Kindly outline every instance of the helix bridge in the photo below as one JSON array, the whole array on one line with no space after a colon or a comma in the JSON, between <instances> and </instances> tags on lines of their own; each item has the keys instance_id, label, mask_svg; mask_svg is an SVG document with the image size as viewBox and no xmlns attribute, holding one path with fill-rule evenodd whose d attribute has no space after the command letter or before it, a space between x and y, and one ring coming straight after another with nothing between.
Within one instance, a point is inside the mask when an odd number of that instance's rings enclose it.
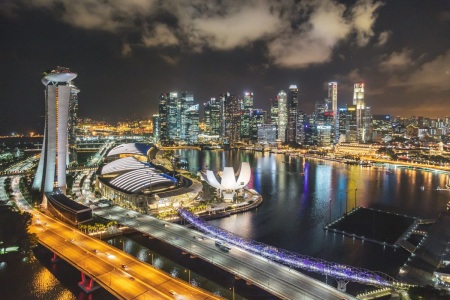
<instances>
[{"instance_id":1,"label":"helix bridge","mask_svg":"<svg viewBox=\"0 0 450 300\"><path fill-rule=\"evenodd\" d=\"M248 251L292 268L297 268L316 273L332 277L339 281L340 280L353 282L380 287L395 287L408 286L406 284L399 282L385 273L372 271L366 269L340 264L330 262L281 249L262 243L255 241L246 239L235 234L208 224L197 216L184 209L179 209L178 214L187 221L199 230L212 237L223 241L234 246Z\"/></svg>"}]
</instances>

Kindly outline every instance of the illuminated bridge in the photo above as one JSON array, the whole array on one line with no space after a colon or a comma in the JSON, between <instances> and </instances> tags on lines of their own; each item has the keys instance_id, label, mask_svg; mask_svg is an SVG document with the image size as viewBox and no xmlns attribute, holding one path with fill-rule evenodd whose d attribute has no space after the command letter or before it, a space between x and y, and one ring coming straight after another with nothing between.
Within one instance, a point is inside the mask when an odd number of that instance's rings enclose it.
<instances>
[{"instance_id":1,"label":"illuminated bridge","mask_svg":"<svg viewBox=\"0 0 450 300\"><path fill-rule=\"evenodd\" d=\"M179 225L160 220L148 215L143 214L117 206L93 210L96 215L119 223L135 229L145 234L158 239L179 249L185 254L190 253L190 257L204 260L234 275L236 279L245 280L248 284L252 284L264 290L281 299L315 300L324 299L334 300L341 299L357 299L352 296L318 280L312 278L287 266L277 263L260 255L235 246L229 251L224 251L215 245L216 240L195 230Z\"/></svg>"},{"instance_id":2,"label":"illuminated bridge","mask_svg":"<svg viewBox=\"0 0 450 300\"><path fill-rule=\"evenodd\" d=\"M198 229L207 234L224 241L234 246L248 251L293 268L299 268L308 271L332 277L337 280L357 282L362 284L386 287L402 286L402 284L396 281L391 277L386 274L379 272L375 272L360 268L328 262L324 260L306 256L280 249L261 243L243 238L227 231L208 224L195 215L183 209L179 209L178 214Z\"/></svg>"}]
</instances>

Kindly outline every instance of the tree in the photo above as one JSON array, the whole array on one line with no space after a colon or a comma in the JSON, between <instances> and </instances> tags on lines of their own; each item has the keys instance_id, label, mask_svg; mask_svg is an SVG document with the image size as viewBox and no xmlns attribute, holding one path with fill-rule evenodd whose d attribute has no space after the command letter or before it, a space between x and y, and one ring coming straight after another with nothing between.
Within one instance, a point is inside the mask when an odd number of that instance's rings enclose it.
<instances>
[{"instance_id":1,"label":"tree","mask_svg":"<svg viewBox=\"0 0 450 300\"><path fill-rule=\"evenodd\" d=\"M31 248L37 245L37 238L35 235L28 232L28 228L32 222L32 215L27 212L17 212L6 206L2 206L0 209L0 240L2 243L3 252L5 252L7 247L18 247L18 251L25 253L30 252Z\"/></svg>"}]
</instances>

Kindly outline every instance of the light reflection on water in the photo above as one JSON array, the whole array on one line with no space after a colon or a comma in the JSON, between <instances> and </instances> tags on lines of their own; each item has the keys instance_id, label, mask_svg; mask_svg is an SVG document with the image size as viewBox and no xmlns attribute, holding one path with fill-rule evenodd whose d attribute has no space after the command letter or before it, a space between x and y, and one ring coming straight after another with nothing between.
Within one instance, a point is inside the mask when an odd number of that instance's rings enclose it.
<instances>
[{"instance_id":1,"label":"light reflection on water","mask_svg":"<svg viewBox=\"0 0 450 300\"><path fill-rule=\"evenodd\" d=\"M259 209L210 222L215 225L247 238L252 239L295 252L328 260L385 272L394 275L409 255L401 249L397 250L355 240L326 232L323 228L331 220L335 220L346 211L358 206L370 207L425 218L435 218L445 209L448 199L448 192L438 192L435 188L444 186L448 179L448 175L436 172L426 172L391 166L392 174L387 174L384 168L370 168L289 156L237 150L225 151L212 151L180 150L176 153L189 160L189 171L197 172L202 165L216 171L226 166L232 166L237 170L241 161L249 161L252 169L252 178L249 187L257 190L265 199ZM419 188L424 185L424 192Z\"/></svg>"},{"instance_id":2,"label":"light reflection on water","mask_svg":"<svg viewBox=\"0 0 450 300\"><path fill-rule=\"evenodd\" d=\"M5 269L0 271L0 291L1 299L40 299L45 300L49 299L62 300L67 300L76 299L76 297L43 265L33 256L29 261L18 261L10 262Z\"/></svg>"}]
</instances>

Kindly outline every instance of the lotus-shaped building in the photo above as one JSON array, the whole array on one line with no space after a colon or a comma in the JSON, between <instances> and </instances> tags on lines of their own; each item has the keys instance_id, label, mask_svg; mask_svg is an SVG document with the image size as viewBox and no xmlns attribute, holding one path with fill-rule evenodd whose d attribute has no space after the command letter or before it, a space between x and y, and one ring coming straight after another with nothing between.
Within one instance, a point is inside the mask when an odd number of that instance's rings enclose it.
<instances>
[{"instance_id":1,"label":"lotus-shaped building","mask_svg":"<svg viewBox=\"0 0 450 300\"><path fill-rule=\"evenodd\" d=\"M233 167L225 167L220 178L220 183L216 175L211 170L207 170L205 175L203 172L203 177L210 185L219 190L225 201L232 201L236 191L245 187L246 187L250 180L251 172L250 166L248 162L242 162L240 169L236 174L234 171Z\"/></svg>"}]
</instances>

